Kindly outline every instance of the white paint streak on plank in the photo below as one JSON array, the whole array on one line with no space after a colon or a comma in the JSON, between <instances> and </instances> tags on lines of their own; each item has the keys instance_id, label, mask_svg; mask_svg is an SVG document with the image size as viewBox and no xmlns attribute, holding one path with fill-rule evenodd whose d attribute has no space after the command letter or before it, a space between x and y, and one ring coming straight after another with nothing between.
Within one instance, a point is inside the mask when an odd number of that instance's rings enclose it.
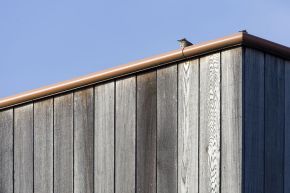
<instances>
[{"instance_id":1,"label":"white paint streak on plank","mask_svg":"<svg viewBox=\"0 0 290 193\"><path fill-rule=\"evenodd\" d=\"M222 61L221 65L222 71L222 90L221 88L222 96L222 122L221 153L221 193L241 193L242 189L242 74L242 48L236 48L222 52Z\"/></svg>"},{"instance_id":2,"label":"white paint streak on plank","mask_svg":"<svg viewBox=\"0 0 290 193\"><path fill-rule=\"evenodd\" d=\"M204 57L200 59L200 181L200 185L199 185L201 193L220 193L220 54L218 53Z\"/></svg>"},{"instance_id":3,"label":"white paint streak on plank","mask_svg":"<svg viewBox=\"0 0 290 193\"><path fill-rule=\"evenodd\" d=\"M198 152L199 120L199 92L199 60L197 59L195 60L190 60L182 63L178 65L179 72L178 79L178 87L179 91L178 95L178 193L198 193Z\"/></svg>"}]
</instances>

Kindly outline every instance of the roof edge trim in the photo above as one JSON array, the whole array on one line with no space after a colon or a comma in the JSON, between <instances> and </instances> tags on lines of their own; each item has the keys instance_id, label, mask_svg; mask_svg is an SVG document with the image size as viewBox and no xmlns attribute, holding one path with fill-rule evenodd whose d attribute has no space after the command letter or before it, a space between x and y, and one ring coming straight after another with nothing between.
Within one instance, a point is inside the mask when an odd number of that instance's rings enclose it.
<instances>
[{"instance_id":1,"label":"roof edge trim","mask_svg":"<svg viewBox=\"0 0 290 193\"><path fill-rule=\"evenodd\" d=\"M243 32L239 32L232 35L223 37L218 39L197 44L181 49L176 50L152 57L143 59L103 71L94 73L74 79L55 84L8 97L0 99L0 109L3 109L39 99L73 90L100 82L120 77L148 69L186 59L192 57L236 46L243 45L265 51L272 54L277 55L286 59L290 59L290 48Z\"/></svg>"}]
</instances>

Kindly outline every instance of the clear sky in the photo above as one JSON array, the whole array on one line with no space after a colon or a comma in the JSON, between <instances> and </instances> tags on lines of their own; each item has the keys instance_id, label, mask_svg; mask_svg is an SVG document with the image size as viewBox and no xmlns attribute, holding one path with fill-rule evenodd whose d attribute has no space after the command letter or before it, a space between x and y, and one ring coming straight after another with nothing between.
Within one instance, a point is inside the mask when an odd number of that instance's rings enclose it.
<instances>
[{"instance_id":1,"label":"clear sky","mask_svg":"<svg viewBox=\"0 0 290 193\"><path fill-rule=\"evenodd\" d=\"M90 73L179 48L176 40L185 37L194 43L217 38L234 33L243 29L247 29L249 33L286 45L290 47L290 0L272 0L219 0L215 1L203 0L199 1L191 0L114 0L0 0L0 98L36 88Z\"/></svg>"}]
</instances>

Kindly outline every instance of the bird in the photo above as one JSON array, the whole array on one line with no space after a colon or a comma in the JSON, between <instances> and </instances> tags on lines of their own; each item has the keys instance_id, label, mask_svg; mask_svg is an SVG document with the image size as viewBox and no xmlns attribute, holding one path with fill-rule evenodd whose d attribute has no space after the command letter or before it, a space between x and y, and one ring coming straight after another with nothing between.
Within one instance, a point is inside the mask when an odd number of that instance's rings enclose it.
<instances>
[{"instance_id":1,"label":"bird","mask_svg":"<svg viewBox=\"0 0 290 193\"><path fill-rule=\"evenodd\" d=\"M187 38L183 38L179 40L178 40L180 47L183 48L193 45L193 44L186 39Z\"/></svg>"},{"instance_id":2,"label":"bird","mask_svg":"<svg viewBox=\"0 0 290 193\"><path fill-rule=\"evenodd\" d=\"M247 30L241 30L238 32L247 33L248 33Z\"/></svg>"}]
</instances>

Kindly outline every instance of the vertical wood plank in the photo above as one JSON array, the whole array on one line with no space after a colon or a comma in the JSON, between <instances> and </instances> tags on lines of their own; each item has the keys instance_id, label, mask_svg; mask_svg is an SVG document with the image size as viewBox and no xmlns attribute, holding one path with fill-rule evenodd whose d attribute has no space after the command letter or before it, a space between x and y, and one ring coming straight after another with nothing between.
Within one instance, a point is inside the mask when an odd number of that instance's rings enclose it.
<instances>
[{"instance_id":1,"label":"vertical wood plank","mask_svg":"<svg viewBox=\"0 0 290 193\"><path fill-rule=\"evenodd\" d=\"M0 192L7 193L13 193L13 109L7 109L9 110L0 111Z\"/></svg>"},{"instance_id":2,"label":"vertical wood plank","mask_svg":"<svg viewBox=\"0 0 290 193\"><path fill-rule=\"evenodd\" d=\"M244 75L243 81L244 87L243 95L244 97L243 115L244 117L244 130L243 128L244 136L244 140L243 151L244 156L243 160L244 162L243 166L244 176L243 175L244 183L244 192L251 193L264 193L264 109L265 111L264 104L264 53L251 49L247 48L245 50Z\"/></svg>"},{"instance_id":3,"label":"vertical wood plank","mask_svg":"<svg viewBox=\"0 0 290 193\"><path fill-rule=\"evenodd\" d=\"M33 133L33 104L28 104L26 105L15 108L15 117L14 144L15 142L14 151L14 193L32 193L33 191Z\"/></svg>"},{"instance_id":4,"label":"vertical wood plank","mask_svg":"<svg viewBox=\"0 0 290 193\"><path fill-rule=\"evenodd\" d=\"M88 88L88 89L76 91L74 94L74 193L94 193L94 97L93 88Z\"/></svg>"},{"instance_id":5,"label":"vertical wood plank","mask_svg":"<svg viewBox=\"0 0 290 193\"><path fill-rule=\"evenodd\" d=\"M137 193L156 193L156 136L157 132L156 127L156 120L157 110L156 106L157 100L156 71L140 75L137 78L137 172L137 188Z\"/></svg>"},{"instance_id":6,"label":"vertical wood plank","mask_svg":"<svg viewBox=\"0 0 290 193\"><path fill-rule=\"evenodd\" d=\"M157 193L177 193L177 65L172 66L160 69L157 70Z\"/></svg>"},{"instance_id":7,"label":"vertical wood plank","mask_svg":"<svg viewBox=\"0 0 290 193\"><path fill-rule=\"evenodd\" d=\"M47 100L34 103L34 192L41 193L53 193L53 99L49 99Z\"/></svg>"},{"instance_id":8,"label":"vertical wood plank","mask_svg":"<svg viewBox=\"0 0 290 193\"><path fill-rule=\"evenodd\" d=\"M202 58L200 60L200 147L199 156L200 178L199 183L200 193L216 193L220 192L220 53L216 53Z\"/></svg>"},{"instance_id":9,"label":"vertical wood plank","mask_svg":"<svg viewBox=\"0 0 290 193\"><path fill-rule=\"evenodd\" d=\"M290 117L289 119L290 115L290 61L286 61L285 64L285 137L284 142L285 140L284 146L285 150L283 151L285 152L284 159L284 192L286 193L290 192L290 182L289 184L290 178Z\"/></svg>"},{"instance_id":10,"label":"vertical wood plank","mask_svg":"<svg viewBox=\"0 0 290 193\"><path fill-rule=\"evenodd\" d=\"M178 79L178 142L178 193L198 193L198 156L199 116L199 59L184 62L178 65L179 72Z\"/></svg>"},{"instance_id":11,"label":"vertical wood plank","mask_svg":"<svg viewBox=\"0 0 290 193\"><path fill-rule=\"evenodd\" d=\"M54 193L73 193L73 94L71 93L61 96L55 97L54 102Z\"/></svg>"},{"instance_id":12,"label":"vertical wood plank","mask_svg":"<svg viewBox=\"0 0 290 193\"><path fill-rule=\"evenodd\" d=\"M95 87L95 147L94 145L95 151L95 173L94 177L95 181L95 189L94 187L96 193L114 193L114 123L115 119L114 115L115 93L115 86L114 82L103 84Z\"/></svg>"},{"instance_id":13,"label":"vertical wood plank","mask_svg":"<svg viewBox=\"0 0 290 193\"><path fill-rule=\"evenodd\" d=\"M221 82L222 86L221 90L222 96L221 100L222 104L221 108L222 116L221 146L221 193L242 193L242 74L242 53L242 48L236 48L226 51L222 52L221 58L222 58L221 66L222 72L222 78Z\"/></svg>"},{"instance_id":14,"label":"vertical wood plank","mask_svg":"<svg viewBox=\"0 0 290 193\"><path fill-rule=\"evenodd\" d=\"M285 116L284 112L285 106L285 93L284 80L285 68L284 61L281 59L267 54L265 58L265 193L283 193L284 185L283 180L284 182L284 165L284 132Z\"/></svg>"},{"instance_id":15,"label":"vertical wood plank","mask_svg":"<svg viewBox=\"0 0 290 193\"><path fill-rule=\"evenodd\" d=\"M118 80L116 83L116 142L115 175L115 189L116 193L135 193L135 157L136 123L136 77L129 77L129 78Z\"/></svg>"}]
</instances>

